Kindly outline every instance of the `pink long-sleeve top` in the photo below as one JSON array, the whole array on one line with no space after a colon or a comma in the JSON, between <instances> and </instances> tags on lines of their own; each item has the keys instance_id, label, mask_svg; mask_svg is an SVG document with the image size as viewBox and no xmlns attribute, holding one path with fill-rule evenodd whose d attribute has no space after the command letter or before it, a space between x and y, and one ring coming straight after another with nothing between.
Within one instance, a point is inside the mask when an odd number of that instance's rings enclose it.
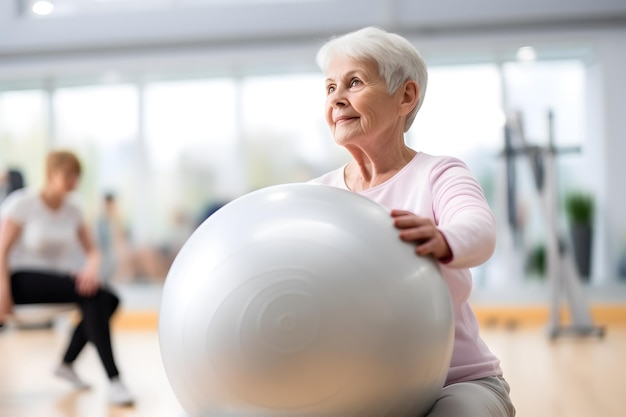
<instances>
[{"instance_id":1,"label":"pink long-sleeve top","mask_svg":"<svg viewBox=\"0 0 626 417\"><path fill-rule=\"evenodd\" d=\"M488 260L494 251L496 238L495 219L479 184L462 161L452 157L434 156L418 152L406 166L390 179L383 183L359 193L389 209L409 210L419 216L431 218L445 237L452 252L452 259L444 264L440 263L441 271L449 289L453 305L455 322L455 337L452 359L445 385L486 377L502 375L499 361L480 337L478 323L468 301L472 287L472 277L469 268L477 266ZM344 166L311 181L318 183L348 190L344 178Z\"/></svg>"}]
</instances>

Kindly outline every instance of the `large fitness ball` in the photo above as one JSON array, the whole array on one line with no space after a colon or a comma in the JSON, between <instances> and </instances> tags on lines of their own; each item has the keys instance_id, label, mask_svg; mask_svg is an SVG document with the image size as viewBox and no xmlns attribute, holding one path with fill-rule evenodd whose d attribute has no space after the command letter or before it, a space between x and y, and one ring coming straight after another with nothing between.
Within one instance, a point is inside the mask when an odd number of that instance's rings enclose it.
<instances>
[{"instance_id":1,"label":"large fitness ball","mask_svg":"<svg viewBox=\"0 0 626 417\"><path fill-rule=\"evenodd\" d=\"M416 256L413 245L401 241L387 209L362 196L340 189L311 184L287 184L258 190L232 201L208 218L187 240L172 265L164 285L159 321L159 339L164 368L175 395L189 416L222 416L245 417L268 416L346 417L419 416L431 406L447 375L453 344L453 315L448 290L436 263L429 258Z\"/></svg>"}]
</instances>

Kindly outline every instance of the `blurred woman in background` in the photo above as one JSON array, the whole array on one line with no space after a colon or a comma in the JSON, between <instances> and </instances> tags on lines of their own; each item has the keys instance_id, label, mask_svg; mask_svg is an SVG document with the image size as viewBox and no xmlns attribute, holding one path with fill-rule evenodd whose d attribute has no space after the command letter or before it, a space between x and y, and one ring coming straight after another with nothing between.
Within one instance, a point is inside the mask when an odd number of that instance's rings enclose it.
<instances>
[{"instance_id":1,"label":"blurred woman in background","mask_svg":"<svg viewBox=\"0 0 626 417\"><path fill-rule=\"evenodd\" d=\"M47 157L45 183L41 190L25 188L11 192L0 208L0 323L10 315L14 304L65 303L76 303L82 315L82 319L76 327L60 365L55 371L55 375L72 383L76 388L83 389L89 387L75 372L72 365L89 340L94 344L111 383L109 397L111 404L128 406L134 402L132 396L120 380L112 349L109 321L119 303L118 297L99 283L100 256L78 206L67 197L76 189L81 172L80 162L73 153L65 151L52 151ZM75 250L78 246L84 253L84 261L77 259Z\"/></svg>"}]
</instances>

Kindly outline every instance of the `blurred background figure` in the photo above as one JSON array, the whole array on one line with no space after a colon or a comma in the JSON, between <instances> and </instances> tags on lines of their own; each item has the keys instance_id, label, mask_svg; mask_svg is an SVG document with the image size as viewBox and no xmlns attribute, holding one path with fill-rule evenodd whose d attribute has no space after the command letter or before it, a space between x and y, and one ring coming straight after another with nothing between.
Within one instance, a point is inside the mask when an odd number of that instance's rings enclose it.
<instances>
[{"instance_id":1,"label":"blurred background figure","mask_svg":"<svg viewBox=\"0 0 626 417\"><path fill-rule=\"evenodd\" d=\"M205 208L202 212L198 221L198 226L229 202L228 200L220 200L208 203Z\"/></svg>"},{"instance_id":2,"label":"blurred background figure","mask_svg":"<svg viewBox=\"0 0 626 417\"><path fill-rule=\"evenodd\" d=\"M40 189L25 188L12 192L0 208L0 323L12 313L14 304L46 304L75 303L79 308L82 318L75 328L63 358L55 371L55 375L71 383L77 389L90 388L75 372L73 364L89 341L95 346L110 382L109 401L115 405L131 405L134 399L121 381L112 350L109 321L119 304L119 297L99 282L100 255L78 205L70 198L70 194L76 189L82 169L79 160L73 153L66 151L52 151L47 155L44 186ZM83 250L84 256L79 264L74 254L77 246Z\"/></svg>"},{"instance_id":3,"label":"blurred background figure","mask_svg":"<svg viewBox=\"0 0 626 417\"><path fill-rule=\"evenodd\" d=\"M166 275L180 249L195 229L194 219L185 209L179 208L181 209L174 209L170 217L172 234L171 232L168 238L160 247L160 251L165 270L165 275Z\"/></svg>"},{"instance_id":4,"label":"blurred background figure","mask_svg":"<svg viewBox=\"0 0 626 417\"><path fill-rule=\"evenodd\" d=\"M174 210L171 216L168 235L160 242L149 244L134 242L127 230L119 210L118 197L114 192L107 192L103 194L101 210L96 220L96 236L102 256L101 267L101 278L103 282L110 283L143 282L153 282L162 283L175 257L183 244L193 231L194 225L186 211L181 209Z\"/></svg>"},{"instance_id":5,"label":"blurred background figure","mask_svg":"<svg viewBox=\"0 0 626 417\"><path fill-rule=\"evenodd\" d=\"M14 169L10 169L5 172L0 174L0 203L13 191L24 187L24 183L23 177L20 171ZM4 324L2 320L0 320L0 328L4 327Z\"/></svg>"},{"instance_id":6,"label":"blurred background figure","mask_svg":"<svg viewBox=\"0 0 626 417\"><path fill-rule=\"evenodd\" d=\"M12 192L25 186L25 183L23 175L20 170L14 169L9 169L4 173L0 175L0 202L5 198Z\"/></svg>"},{"instance_id":7,"label":"blurred background figure","mask_svg":"<svg viewBox=\"0 0 626 417\"><path fill-rule=\"evenodd\" d=\"M96 235L102 258L101 262L100 275L102 282L109 283L117 277L117 274L120 256L127 248L124 227L118 211L117 203L115 194L111 192L106 192L103 197L103 203L101 212L96 221Z\"/></svg>"}]
</instances>

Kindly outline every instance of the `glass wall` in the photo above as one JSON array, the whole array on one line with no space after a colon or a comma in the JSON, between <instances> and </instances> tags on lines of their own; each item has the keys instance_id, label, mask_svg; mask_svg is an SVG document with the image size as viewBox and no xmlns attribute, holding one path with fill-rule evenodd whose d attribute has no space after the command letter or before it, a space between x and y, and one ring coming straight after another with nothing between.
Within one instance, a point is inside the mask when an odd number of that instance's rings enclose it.
<instances>
[{"instance_id":1,"label":"glass wall","mask_svg":"<svg viewBox=\"0 0 626 417\"><path fill-rule=\"evenodd\" d=\"M505 118L502 104L501 75L496 64L477 64L435 67L429 69L429 79L425 100L408 135L409 143L417 150L436 155L449 155L457 157L464 161L480 183L492 208L497 212L502 210L502 202L497 197L499 192L497 179L500 175L501 166L499 158L503 145L503 137ZM472 271L477 286L489 285L491 271L487 268L493 264L489 263Z\"/></svg>"},{"instance_id":2,"label":"glass wall","mask_svg":"<svg viewBox=\"0 0 626 417\"><path fill-rule=\"evenodd\" d=\"M429 70L429 80L425 100L409 133L409 143L418 150L431 154L456 156L466 162L485 190L490 202L495 203L493 179L497 161L497 157L503 146L503 132L505 119L502 104L501 82L498 67L492 63L481 65L466 65L439 67L434 67Z\"/></svg>"},{"instance_id":3,"label":"glass wall","mask_svg":"<svg viewBox=\"0 0 626 417\"><path fill-rule=\"evenodd\" d=\"M26 185L38 186L42 183L43 175L43 168L42 164L48 144L49 136L49 112L47 100L48 96L44 90L35 90L0 91L0 174L8 169L13 169L22 173Z\"/></svg>"},{"instance_id":4,"label":"glass wall","mask_svg":"<svg viewBox=\"0 0 626 417\"><path fill-rule=\"evenodd\" d=\"M517 251L523 255L521 261L525 264L527 275L542 278L545 273L545 246L548 214L540 195L540 190L550 186L556 192L558 228L568 237L567 215L564 211L564 198L570 192L589 192L583 161L583 153L587 144L585 120L585 67L581 61L573 60L535 62L510 62L503 65L502 70L506 84L505 99L512 122L514 146L530 146L535 150L555 146L555 164L557 171L550 185L545 183L551 179L545 177L540 165L536 164L531 153L517 156L513 161L516 179L515 214L517 225L514 237ZM539 189L538 183L543 183Z\"/></svg>"},{"instance_id":5,"label":"glass wall","mask_svg":"<svg viewBox=\"0 0 626 417\"><path fill-rule=\"evenodd\" d=\"M319 74L302 74L286 76L260 76L243 79L241 85L241 121L244 150L250 183L254 189L267 184L296 181L304 181L341 164L346 160L346 154L334 144L324 117L325 95L323 77Z\"/></svg>"},{"instance_id":6,"label":"glass wall","mask_svg":"<svg viewBox=\"0 0 626 417\"><path fill-rule=\"evenodd\" d=\"M44 154L51 146L75 149L85 164L85 174L77 195L96 231L114 224L115 242L100 242L109 246L115 265L111 280L163 280L176 251L198 224L219 206L251 190L275 184L308 180L348 161L347 152L335 145L324 120L324 78L318 73L275 74L240 77L164 77L117 83L84 83L78 86L53 85L49 90L0 91L0 170L12 166L22 167L30 184L40 185ZM523 115L524 129L530 143L546 144L546 108L554 111L556 144L579 144L584 141L584 65L578 61L556 61L550 62L432 66L425 102L407 136L408 144L427 153L453 155L465 160L482 185L502 227L507 228L503 158L505 114L515 111ZM533 207L536 196L527 160L518 159L519 199L527 216L536 220L525 222L530 231L543 215ZM477 274L477 285L492 285L499 273L480 269ZM576 157L563 158L562 170L576 173ZM103 201L105 193L114 197L115 209L105 211ZM531 245L539 238L529 231Z\"/></svg>"},{"instance_id":7,"label":"glass wall","mask_svg":"<svg viewBox=\"0 0 626 417\"><path fill-rule=\"evenodd\" d=\"M131 84L107 84L103 85L58 88L52 92L52 102L54 118L54 129L51 145L58 148L70 149L76 152L85 166L83 178L81 179L80 192L88 217L94 218L101 208L102 196L104 192L118 192L130 196L133 192L133 184L128 180L134 176L134 166L138 133L138 92L136 86Z\"/></svg>"}]
</instances>

